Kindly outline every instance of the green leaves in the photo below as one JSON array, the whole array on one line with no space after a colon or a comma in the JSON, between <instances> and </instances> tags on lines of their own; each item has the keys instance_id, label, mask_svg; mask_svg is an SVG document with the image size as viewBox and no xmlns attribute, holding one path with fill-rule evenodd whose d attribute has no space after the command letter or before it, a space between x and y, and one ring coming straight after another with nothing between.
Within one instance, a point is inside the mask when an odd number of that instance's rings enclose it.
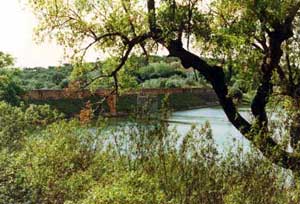
<instances>
[{"instance_id":1,"label":"green leaves","mask_svg":"<svg viewBox=\"0 0 300 204\"><path fill-rule=\"evenodd\" d=\"M6 68L14 65L15 59L9 54L4 53L0 51L0 69L2 68Z\"/></svg>"},{"instance_id":2,"label":"green leaves","mask_svg":"<svg viewBox=\"0 0 300 204\"><path fill-rule=\"evenodd\" d=\"M20 82L17 78L18 74L19 74L17 70L13 70L3 69L1 70L0 71L0 101L4 101L10 104L15 105L19 105L20 101L20 97L22 93L23 95L23 90L21 87Z\"/></svg>"},{"instance_id":3,"label":"green leaves","mask_svg":"<svg viewBox=\"0 0 300 204\"><path fill-rule=\"evenodd\" d=\"M72 49L74 56L70 55L67 57L75 58L85 54L85 50L91 43L96 45L92 47L97 51L100 49L124 46L119 36L127 36L129 39L135 35L139 35L145 31L144 27L146 19L142 6L135 1L129 1L125 4L120 3L123 1L99 1L93 0L89 1L85 0L76 0L73 2L62 0L57 1L49 0L43 1L45 0L33 1L29 0L29 5L33 8L34 12L40 20L39 25L37 28L37 33L40 38L47 37L54 38L59 44ZM109 35L101 40L101 36L105 35L111 33L119 33L119 35Z\"/></svg>"},{"instance_id":4,"label":"green leaves","mask_svg":"<svg viewBox=\"0 0 300 204\"><path fill-rule=\"evenodd\" d=\"M23 143L26 136L33 131L38 130L46 125L63 118L63 115L59 114L57 111L50 109L50 107L46 105L43 106L31 105L28 107L16 107L0 101L0 151L6 149L10 151L18 149Z\"/></svg>"},{"instance_id":5,"label":"green leaves","mask_svg":"<svg viewBox=\"0 0 300 204\"><path fill-rule=\"evenodd\" d=\"M27 125L23 126L25 137L21 138L22 144L12 151L5 149L0 149L0 203L30 203L111 204L127 203L138 204L173 204L188 202L192 204L205 203L230 203L242 204L245 200L249 203L283 203L287 201L291 203L298 203L299 199L296 195L299 193L299 189L289 188L282 188L288 174L272 164L252 149L247 153L241 148L234 148L223 153L219 152L212 136L212 132L208 123L200 128L193 126L189 132L183 135L179 134L174 127L168 127L166 123L148 120L129 123L116 127L112 125L108 126L106 120L100 120L97 127L83 126L77 121L72 121L60 121L38 131L31 132ZM4 104L0 104L0 125L6 120L6 127L16 124L13 128L15 136L24 122L22 114L20 109L10 107ZM28 111L31 116L32 111ZM4 144L2 139L0 144Z\"/></svg>"}]
</instances>

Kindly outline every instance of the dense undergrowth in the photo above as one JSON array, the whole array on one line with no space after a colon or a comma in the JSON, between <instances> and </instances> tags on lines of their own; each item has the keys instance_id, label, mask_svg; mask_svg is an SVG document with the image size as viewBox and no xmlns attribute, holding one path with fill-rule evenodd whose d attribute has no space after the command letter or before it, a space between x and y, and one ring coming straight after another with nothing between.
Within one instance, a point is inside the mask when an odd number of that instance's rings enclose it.
<instances>
[{"instance_id":1,"label":"dense undergrowth","mask_svg":"<svg viewBox=\"0 0 300 204\"><path fill-rule=\"evenodd\" d=\"M219 152L213 140L209 123L200 128L193 127L184 137L171 129L164 123L146 119L138 123L130 123L113 129L106 120L100 119L96 126L84 125L77 120L65 121L62 116L45 106L13 107L1 102L0 107L0 202L4 204L30 203L109 204L117 203L144 204L174 203L233 204L247 203L251 204L264 203L268 204L277 203L299 203L300 199L296 179L292 179L286 171L273 165L254 150L246 153L241 149L229 151L225 154ZM288 178L293 181L287 182Z\"/></svg>"}]
</instances>

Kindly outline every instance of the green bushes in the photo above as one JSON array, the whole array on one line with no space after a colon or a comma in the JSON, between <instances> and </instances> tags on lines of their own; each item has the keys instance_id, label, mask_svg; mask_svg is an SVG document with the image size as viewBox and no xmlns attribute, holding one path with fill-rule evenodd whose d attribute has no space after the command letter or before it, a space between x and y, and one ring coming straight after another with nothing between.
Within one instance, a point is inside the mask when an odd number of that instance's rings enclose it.
<instances>
[{"instance_id":1,"label":"green bushes","mask_svg":"<svg viewBox=\"0 0 300 204\"><path fill-rule=\"evenodd\" d=\"M156 78L147 80L140 84L141 87L144 88L179 88L198 87L206 87L206 86L205 82L197 81L194 79L193 79L191 75L188 75L188 77L183 77L178 75L174 75L167 78Z\"/></svg>"},{"instance_id":2,"label":"green bushes","mask_svg":"<svg viewBox=\"0 0 300 204\"><path fill-rule=\"evenodd\" d=\"M66 88L69 82L69 77L71 73L72 69L71 65L66 64L60 67L52 67L44 68L40 67L32 68L27 68L21 71L19 77L21 84L22 88L26 90L41 89L59 89Z\"/></svg>"},{"instance_id":3,"label":"green bushes","mask_svg":"<svg viewBox=\"0 0 300 204\"><path fill-rule=\"evenodd\" d=\"M23 90L18 82L16 78L18 73L16 71L12 70L3 69L1 70L0 71L0 101L4 101L13 105L18 105L20 102L20 96L23 92Z\"/></svg>"},{"instance_id":4,"label":"green bushes","mask_svg":"<svg viewBox=\"0 0 300 204\"><path fill-rule=\"evenodd\" d=\"M102 168L105 166L101 163L102 159L95 157L100 156L97 152L99 147L94 144L95 140L92 134L86 130L78 130L79 123L73 122L69 123L63 122L49 126L46 130L36 134L35 137L29 138L24 146L24 150L19 155L18 160L22 163L23 169L22 169L26 182L30 183L31 191L31 200L35 201L35 203L63 203L69 200L78 200L82 198L84 194L89 190L100 177L103 172Z\"/></svg>"},{"instance_id":5,"label":"green bushes","mask_svg":"<svg viewBox=\"0 0 300 204\"><path fill-rule=\"evenodd\" d=\"M10 67L14 65L15 61L15 60L12 55L5 53L1 51L0 52L0 69Z\"/></svg>"},{"instance_id":6,"label":"green bushes","mask_svg":"<svg viewBox=\"0 0 300 204\"><path fill-rule=\"evenodd\" d=\"M116 203L145 204L175 204L179 203L188 204L242 204L246 203L253 204L290 204L299 203L299 188L284 184L289 173L271 164L258 153L253 150L247 153L240 148L236 151L229 151L225 154L219 152L214 140L208 123L201 128L192 127L186 135L179 135L175 129L170 129L165 123L146 119L118 124L118 126L109 126L105 120L100 120L95 127L81 125L78 121L62 121L37 129L31 119L22 123L26 111L14 107L1 104L0 119L6 114L10 122L0 128L15 125L12 121L16 120L16 127L22 126L22 141L17 148L9 150L5 148L0 149L0 203L11 204L25 203L56 204L112 204ZM32 107L27 113L34 116L41 112L45 113ZM40 120L45 120L46 116L40 116ZM3 109L11 109L5 113Z\"/></svg>"},{"instance_id":7,"label":"green bushes","mask_svg":"<svg viewBox=\"0 0 300 204\"><path fill-rule=\"evenodd\" d=\"M16 107L0 101L0 150L5 149L11 150L18 149L24 141L25 136L34 130L58 120L64 117L56 111L51 109L48 105L39 106L35 105L31 105L28 107Z\"/></svg>"},{"instance_id":8,"label":"green bushes","mask_svg":"<svg viewBox=\"0 0 300 204\"><path fill-rule=\"evenodd\" d=\"M120 70L118 78L120 85L123 89L130 89L139 87L152 88L195 87L205 86L206 82L200 77L195 77L194 73L184 70L177 58L151 56L148 63L143 57L132 56L124 68L125 69ZM82 83L88 82L100 75L108 75L113 67L117 66L117 62L115 58L110 58L102 62L92 63L86 63L79 66L65 64L59 67L51 67L45 68L41 67L29 68L18 70L18 74L16 78L18 79L20 87L25 90L44 89L60 89L67 88L69 84L75 81L79 81ZM90 86L91 89L104 88L112 88L114 85L113 79L107 77L94 81ZM99 67L95 70L95 64ZM196 80L200 78L202 80Z\"/></svg>"},{"instance_id":9,"label":"green bushes","mask_svg":"<svg viewBox=\"0 0 300 204\"><path fill-rule=\"evenodd\" d=\"M25 119L25 114L20 108L11 106L3 102L0 102L0 116L1 114L0 121L0 149L6 148L11 149L13 149L18 148L24 137L29 127L29 123Z\"/></svg>"},{"instance_id":10,"label":"green bushes","mask_svg":"<svg viewBox=\"0 0 300 204\"><path fill-rule=\"evenodd\" d=\"M210 131L206 127L200 130L192 129L179 143L179 135L174 132L166 132L165 127L151 126L140 127L130 126L129 130L120 130L123 134L112 132L111 139L105 140L104 134L100 137L88 130L80 127L79 123L74 121L51 125L45 130L27 139L22 150L8 161L2 154L1 160L2 164L1 184L7 183L0 188L3 193L1 203L50 203L86 203L90 204L117 203L149 204L170 203L194 203L213 204L224 203L228 204L235 203L241 204L246 202L251 204L262 203L288 203L289 197L280 178L281 173L268 162L255 153L247 155L242 157L241 153L234 153L224 157L219 154L212 140ZM4 178L13 177L9 183ZM293 199L291 203L295 203L298 201Z\"/></svg>"},{"instance_id":11,"label":"green bushes","mask_svg":"<svg viewBox=\"0 0 300 204\"><path fill-rule=\"evenodd\" d=\"M143 83L140 85L144 88L183 88L188 86L186 82L188 81L184 78L180 77L176 75L169 78L160 78L147 80Z\"/></svg>"},{"instance_id":12,"label":"green bushes","mask_svg":"<svg viewBox=\"0 0 300 204\"><path fill-rule=\"evenodd\" d=\"M156 78L166 78L170 77L174 75L178 75L185 76L184 72L181 70L171 66L172 65L162 61L157 63L152 63L144 67L141 67L137 72L137 77L141 80L143 81Z\"/></svg>"},{"instance_id":13,"label":"green bushes","mask_svg":"<svg viewBox=\"0 0 300 204\"><path fill-rule=\"evenodd\" d=\"M174 61L169 63L163 61L152 63L148 65L139 69L136 74L142 88L173 88L196 87L201 87L207 84L203 81L198 81L194 79L194 76L184 70L181 66L179 62Z\"/></svg>"},{"instance_id":14,"label":"green bushes","mask_svg":"<svg viewBox=\"0 0 300 204\"><path fill-rule=\"evenodd\" d=\"M140 172L130 171L131 172L121 174L117 174L112 177L112 181L106 185L99 185L94 188L88 193L86 198L79 203L86 204L118 204L122 203L139 204L162 204L166 203L166 199L164 194L157 182L154 178Z\"/></svg>"}]
</instances>

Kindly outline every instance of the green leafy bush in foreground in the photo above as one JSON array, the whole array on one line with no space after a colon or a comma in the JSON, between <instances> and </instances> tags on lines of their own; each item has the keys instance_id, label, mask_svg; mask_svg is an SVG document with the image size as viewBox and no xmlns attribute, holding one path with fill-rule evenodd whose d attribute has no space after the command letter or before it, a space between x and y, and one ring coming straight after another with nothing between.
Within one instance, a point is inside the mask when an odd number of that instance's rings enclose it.
<instances>
[{"instance_id":1,"label":"green leafy bush in foreground","mask_svg":"<svg viewBox=\"0 0 300 204\"><path fill-rule=\"evenodd\" d=\"M27 130L22 134L23 141L17 149L9 151L5 148L1 149L0 160L0 203L11 204L23 203L88 204L115 204L119 203L142 204L175 204L179 203L228 204L252 204L263 203L267 204L288 203L299 203L299 189L295 186L285 184L287 172L273 165L258 153L254 151L246 153L240 148L230 151L226 154L219 152L212 138L211 131L208 124L199 129L194 126L184 137L164 124L146 120L138 123L133 122L124 124L117 127L111 126L107 127L105 121L101 120L97 127L83 126L76 120L53 123L46 128L38 129L33 128L35 123L29 123L23 126ZM10 122L6 126L20 126L20 122L14 123ZM11 109L19 111L7 105L6 109ZM0 112L2 118L3 111Z\"/></svg>"},{"instance_id":2,"label":"green leafy bush in foreground","mask_svg":"<svg viewBox=\"0 0 300 204\"><path fill-rule=\"evenodd\" d=\"M23 106L19 107L10 105L4 102L0 102L0 150L5 148L6 149L13 149L20 148L21 144L27 136L29 136L32 131L40 128L46 125L63 118L63 115L52 109L47 105L30 105L27 107Z\"/></svg>"}]
</instances>

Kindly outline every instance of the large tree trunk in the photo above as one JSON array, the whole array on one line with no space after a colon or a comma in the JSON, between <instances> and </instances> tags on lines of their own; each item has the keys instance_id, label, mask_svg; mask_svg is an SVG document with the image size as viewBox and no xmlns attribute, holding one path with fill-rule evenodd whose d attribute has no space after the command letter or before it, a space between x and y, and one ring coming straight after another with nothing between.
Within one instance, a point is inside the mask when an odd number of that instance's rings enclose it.
<instances>
[{"instance_id":1,"label":"large tree trunk","mask_svg":"<svg viewBox=\"0 0 300 204\"><path fill-rule=\"evenodd\" d=\"M231 123L249 140L262 152L264 156L271 160L272 162L285 168L290 169L296 172L300 171L300 155L296 153L290 153L282 149L274 140L268 132L267 123L267 116L265 107L268 101L269 96L272 92L272 85L270 82L272 76L270 71L265 72L265 76L252 103L251 110L255 117L255 121L251 123L242 117L239 113L234 103L232 98L228 96L228 89L223 69L217 66L213 66L208 64L198 56L184 49L180 40L176 40L169 43L167 47L171 55L177 57L181 60L182 65L186 68L192 67L200 72L212 85L218 97L220 103L226 115ZM274 66L271 64L263 64L262 67L269 66ZM276 55L282 51L280 50L274 54L280 58L281 55ZM278 58L275 60L279 62Z\"/></svg>"},{"instance_id":2,"label":"large tree trunk","mask_svg":"<svg viewBox=\"0 0 300 204\"><path fill-rule=\"evenodd\" d=\"M193 68L199 71L212 86L216 93L223 109L230 122L268 158L274 163L286 168L290 169L296 172L300 172L300 155L296 153L290 153L281 148L273 139L268 130L268 118L266 112L266 106L273 91L272 80L272 75L275 70L278 69L283 52L281 48L281 44L293 36L292 27L292 23L300 7L300 2L295 3L288 11L286 17L283 22L274 20L272 23L272 31L267 29L267 33L269 40L264 51L265 55L263 59L262 66L260 67L263 78L251 105L251 110L255 119L251 123L240 115L232 99L228 94L228 86L224 72L223 67L209 65L205 60L183 48L182 39L182 34L183 30L179 30L177 40L165 39L162 29L156 25L155 12L155 0L147 0L149 25L151 33L153 39L167 48L171 56L179 57L184 68Z\"/></svg>"},{"instance_id":3,"label":"large tree trunk","mask_svg":"<svg viewBox=\"0 0 300 204\"><path fill-rule=\"evenodd\" d=\"M291 129L290 130L291 146L294 150L295 151L299 151L300 149L300 143L299 145L300 139L300 113L297 113L292 119Z\"/></svg>"}]
</instances>

